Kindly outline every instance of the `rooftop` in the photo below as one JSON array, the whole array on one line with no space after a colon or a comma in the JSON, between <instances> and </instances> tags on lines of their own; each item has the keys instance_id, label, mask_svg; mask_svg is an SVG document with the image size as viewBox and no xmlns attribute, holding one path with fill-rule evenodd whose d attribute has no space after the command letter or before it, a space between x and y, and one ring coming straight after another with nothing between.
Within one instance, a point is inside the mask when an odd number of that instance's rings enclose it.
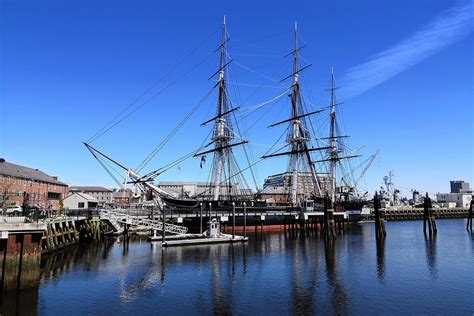
<instances>
[{"instance_id":1,"label":"rooftop","mask_svg":"<svg viewBox=\"0 0 474 316\"><path fill-rule=\"evenodd\" d=\"M98 202L96 201L98 200L94 197L88 194L80 192L71 192L65 199L71 198L69 197L76 195L83 198L84 199L88 201Z\"/></svg>"},{"instance_id":2,"label":"rooftop","mask_svg":"<svg viewBox=\"0 0 474 316\"><path fill-rule=\"evenodd\" d=\"M70 191L74 191L89 192L112 192L112 190L106 188L101 186L71 186L70 189Z\"/></svg>"},{"instance_id":3,"label":"rooftop","mask_svg":"<svg viewBox=\"0 0 474 316\"><path fill-rule=\"evenodd\" d=\"M20 165L8 162L4 159L0 157L0 174L31 180L39 181L54 184L60 185L67 186L65 183L58 181L56 177L51 176L38 169L35 169Z\"/></svg>"}]
</instances>

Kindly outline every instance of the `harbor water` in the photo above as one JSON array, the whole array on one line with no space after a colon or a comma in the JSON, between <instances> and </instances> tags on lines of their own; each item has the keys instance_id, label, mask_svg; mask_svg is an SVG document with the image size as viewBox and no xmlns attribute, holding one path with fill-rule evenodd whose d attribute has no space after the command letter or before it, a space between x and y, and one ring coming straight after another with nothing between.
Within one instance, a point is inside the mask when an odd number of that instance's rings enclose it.
<instances>
[{"instance_id":1,"label":"harbor water","mask_svg":"<svg viewBox=\"0 0 474 316\"><path fill-rule=\"evenodd\" d=\"M238 315L315 314L355 314L359 315L386 314L441 314L472 315L474 311L474 235L465 230L466 219L438 220L438 235L433 238L423 236L422 221L388 222L386 240L375 240L374 223L352 224L350 230L333 241L326 240L315 231L295 234L284 232L251 232L249 243L193 246L162 249L159 243L149 243L145 239L132 237L128 240L113 238L90 244L77 245L43 258L38 287L3 294L1 314L77 315L185 315L234 314Z\"/></svg>"}]
</instances>

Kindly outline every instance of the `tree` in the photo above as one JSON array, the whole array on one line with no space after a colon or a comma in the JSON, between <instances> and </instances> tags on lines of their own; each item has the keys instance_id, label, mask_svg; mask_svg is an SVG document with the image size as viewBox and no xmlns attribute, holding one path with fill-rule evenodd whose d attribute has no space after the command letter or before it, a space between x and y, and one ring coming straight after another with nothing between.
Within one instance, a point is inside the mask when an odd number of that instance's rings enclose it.
<instances>
[{"instance_id":1,"label":"tree","mask_svg":"<svg viewBox=\"0 0 474 316\"><path fill-rule=\"evenodd\" d=\"M64 212L64 205L63 198L61 197L58 202L59 210L60 214Z\"/></svg>"},{"instance_id":2,"label":"tree","mask_svg":"<svg viewBox=\"0 0 474 316\"><path fill-rule=\"evenodd\" d=\"M0 209L1 207L2 214L5 214L6 208L8 205L9 198L11 193L9 192L13 183L9 182L7 183L2 183L0 186L1 189L0 194Z\"/></svg>"},{"instance_id":3,"label":"tree","mask_svg":"<svg viewBox=\"0 0 474 316\"><path fill-rule=\"evenodd\" d=\"M22 206L23 212L27 212L28 211L30 207L29 202L29 192L28 194L25 190L25 192L23 192L23 201Z\"/></svg>"}]
</instances>

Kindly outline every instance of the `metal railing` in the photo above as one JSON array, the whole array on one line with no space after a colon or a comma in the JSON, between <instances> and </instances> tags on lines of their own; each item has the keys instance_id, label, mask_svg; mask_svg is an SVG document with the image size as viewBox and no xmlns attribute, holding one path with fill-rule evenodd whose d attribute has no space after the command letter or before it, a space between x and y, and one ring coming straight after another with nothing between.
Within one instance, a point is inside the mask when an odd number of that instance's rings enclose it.
<instances>
[{"instance_id":1,"label":"metal railing","mask_svg":"<svg viewBox=\"0 0 474 316\"><path fill-rule=\"evenodd\" d=\"M118 223L124 224L128 224L132 226L142 227L152 229L158 231L163 231L163 225L162 221L147 219L149 218L142 218L119 212L115 210L101 210L100 215L101 219L105 219L108 220L115 226L113 222ZM165 233L182 234L187 233L188 229L187 227L171 224L165 223L164 228Z\"/></svg>"},{"instance_id":2,"label":"metal railing","mask_svg":"<svg viewBox=\"0 0 474 316\"><path fill-rule=\"evenodd\" d=\"M25 223L27 222L27 218L24 216L0 216L0 223L7 224L12 224Z\"/></svg>"}]
</instances>

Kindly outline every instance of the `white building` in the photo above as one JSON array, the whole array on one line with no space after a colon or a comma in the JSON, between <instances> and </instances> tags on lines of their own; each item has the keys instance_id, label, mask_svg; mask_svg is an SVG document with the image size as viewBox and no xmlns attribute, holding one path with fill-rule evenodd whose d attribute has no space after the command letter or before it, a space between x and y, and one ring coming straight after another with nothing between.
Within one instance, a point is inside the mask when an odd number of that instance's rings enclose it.
<instances>
[{"instance_id":1,"label":"white building","mask_svg":"<svg viewBox=\"0 0 474 316\"><path fill-rule=\"evenodd\" d=\"M440 203L446 204L447 207L451 203L456 203L456 207L458 207L469 208L472 198L472 193L438 193L437 196L437 202Z\"/></svg>"},{"instance_id":2,"label":"white building","mask_svg":"<svg viewBox=\"0 0 474 316\"><path fill-rule=\"evenodd\" d=\"M63 200L63 204L65 209L85 209L96 208L98 205L98 201L95 197L85 193L79 192L71 192L69 196L68 196Z\"/></svg>"},{"instance_id":3,"label":"white building","mask_svg":"<svg viewBox=\"0 0 474 316\"><path fill-rule=\"evenodd\" d=\"M451 191L450 193L437 193L437 202L444 204L445 207L449 207L455 203L456 207L469 208L474 192L470 188L469 183L459 180L450 181Z\"/></svg>"},{"instance_id":4,"label":"white building","mask_svg":"<svg viewBox=\"0 0 474 316\"><path fill-rule=\"evenodd\" d=\"M92 196L96 198L98 203L101 205L108 203L112 203L113 201L113 191L109 189L99 186L72 186L69 188L69 192L80 192L85 193Z\"/></svg>"}]
</instances>

